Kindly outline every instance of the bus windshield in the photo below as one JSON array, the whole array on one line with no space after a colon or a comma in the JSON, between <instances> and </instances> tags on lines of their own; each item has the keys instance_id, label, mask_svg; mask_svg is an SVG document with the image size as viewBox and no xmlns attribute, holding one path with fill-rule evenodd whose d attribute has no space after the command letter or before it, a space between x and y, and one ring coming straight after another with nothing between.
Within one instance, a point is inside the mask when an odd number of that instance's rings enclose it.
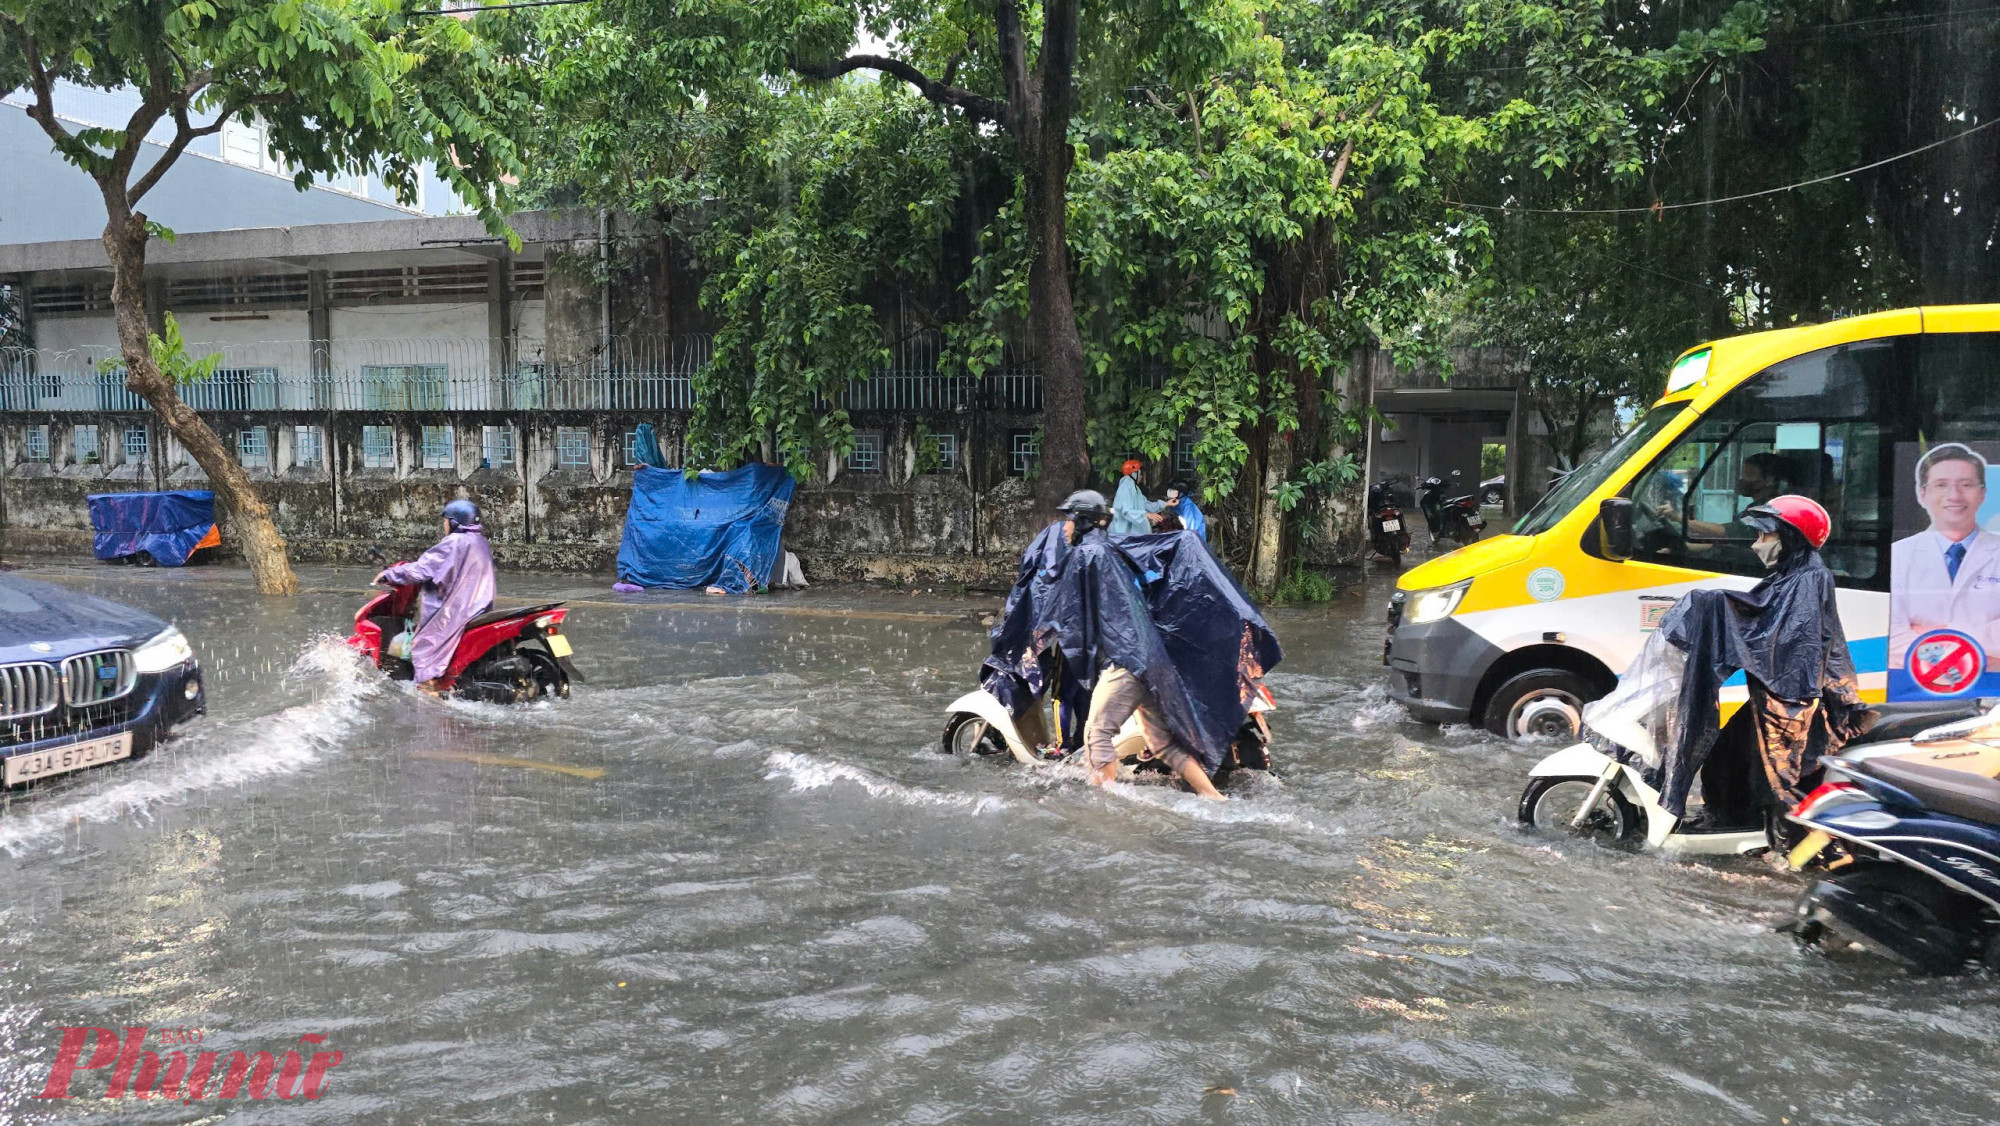
<instances>
[{"instance_id":1,"label":"bus windshield","mask_svg":"<svg viewBox=\"0 0 2000 1126\"><path fill-rule=\"evenodd\" d=\"M1533 536L1549 530L1585 498L1597 489L1637 451L1674 421L1685 408L1684 403L1655 407L1642 417L1635 425L1603 452L1568 474L1538 501L1514 526L1514 535Z\"/></svg>"}]
</instances>

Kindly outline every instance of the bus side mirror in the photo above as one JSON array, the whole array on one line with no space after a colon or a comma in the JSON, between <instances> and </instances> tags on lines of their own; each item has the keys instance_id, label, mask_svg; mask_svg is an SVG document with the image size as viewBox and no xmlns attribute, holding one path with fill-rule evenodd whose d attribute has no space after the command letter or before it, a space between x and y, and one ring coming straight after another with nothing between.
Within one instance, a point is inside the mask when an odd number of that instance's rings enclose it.
<instances>
[{"instance_id":1,"label":"bus side mirror","mask_svg":"<svg viewBox=\"0 0 2000 1126\"><path fill-rule=\"evenodd\" d=\"M1631 499L1612 496L1601 501L1598 522L1599 554L1606 559L1622 562L1630 559L1634 553L1633 507Z\"/></svg>"}]
</instances>

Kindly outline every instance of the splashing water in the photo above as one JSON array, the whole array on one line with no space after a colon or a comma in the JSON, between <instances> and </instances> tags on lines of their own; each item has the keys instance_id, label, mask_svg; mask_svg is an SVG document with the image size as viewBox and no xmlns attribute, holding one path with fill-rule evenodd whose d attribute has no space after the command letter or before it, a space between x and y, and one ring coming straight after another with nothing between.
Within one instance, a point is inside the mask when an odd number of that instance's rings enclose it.
<instances>
[{"instance_id":1,"label":"splashing water","mask_svg":"<svg viewBox=\"0 0 2000 1126\"><path fill-rule=\"evenodd\" d=\"M100 770L74 793L52 795L53 801L23 810L19 804L0 823L0 849L14 855L57 839L73 825L148 816L154 808L199 792L241 786L253 780L301 771L344 745L351 731L367 720L356 706L364 698L380 693L384 682L339 639L324 635L310 642L282 676L290 689L315 698L268 715L224 721L198 719L139 763Z\"/></svg>"}]
</instances>

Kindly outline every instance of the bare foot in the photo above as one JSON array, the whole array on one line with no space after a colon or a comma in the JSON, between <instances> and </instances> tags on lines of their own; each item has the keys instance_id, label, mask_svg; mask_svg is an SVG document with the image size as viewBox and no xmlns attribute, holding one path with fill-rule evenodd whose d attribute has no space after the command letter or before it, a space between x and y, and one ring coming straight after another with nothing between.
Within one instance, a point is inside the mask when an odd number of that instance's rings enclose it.
<instances>
[{"instance_id":1,"label":"bare foot","mask_svg":"<svg viewBox=\"0 0 2000 1126\"><path fill-rule=\"evenodd\" d=\"M1115 761L1103 767L1088 770L1086 774L1086 780L1090 785L1098 787L1108 786L1116 781L1118 765Z\"/></svg>"},{"instance_id":2,"label":"bare foot","mask_svg":"<svg viewBox=\"0 0 2000 1126\"><path fill-rule=\"evenodd\" d=\"M726 595L727 592L721 587L712 585L706 588L706 593L710 595Z\"/></svg>"}]
</instances>

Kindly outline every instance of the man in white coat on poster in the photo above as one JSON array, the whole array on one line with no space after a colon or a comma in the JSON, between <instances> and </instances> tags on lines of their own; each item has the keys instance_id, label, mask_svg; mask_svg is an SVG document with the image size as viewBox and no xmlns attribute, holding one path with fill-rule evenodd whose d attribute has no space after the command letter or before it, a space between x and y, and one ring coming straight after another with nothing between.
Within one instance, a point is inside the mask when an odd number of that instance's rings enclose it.
<instances>
[{"instance_id":1,"label":"man in white coat on poster","mask_svg":"<svg viewBox=\"0 0 2000 1126\"><path fill-rule=\"evenodd\" d=\"M1930 527L1892 544L1889 667L1905 668L1909 647L1919 636L1933 629L1950 628L1972 636L1987 653L1990 667L2000 646L2000 534L1979 529L1978 516L1987 498L1986 459L1962 444L1948 443L1932 447L1918 462L1915 481L1918 500L1929 516Z\"/></svg>"}]
</instances>

